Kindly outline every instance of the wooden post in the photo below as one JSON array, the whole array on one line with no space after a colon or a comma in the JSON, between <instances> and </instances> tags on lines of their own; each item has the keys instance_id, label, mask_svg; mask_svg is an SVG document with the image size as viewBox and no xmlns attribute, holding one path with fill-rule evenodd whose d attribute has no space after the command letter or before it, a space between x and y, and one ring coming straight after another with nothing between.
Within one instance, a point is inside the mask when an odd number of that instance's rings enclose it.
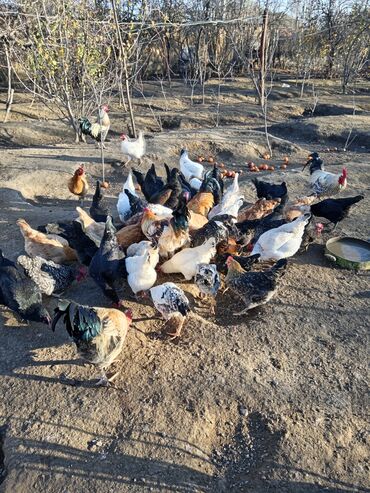
<instances>
[{"instance_id":1,"label":"wooden post","mask_svg":"<svg viewBox=\"0 0 370 493\"><path fill-rule=\"evenodd\" d=\"M266 42L268 22L268 9L266 5L263 14L261 40L259 52L260 65L259 82L259 91L260 103L263 109L266 103L265 99L266 91L265 87L266 73Z\"/></svg>"}]
</instances>

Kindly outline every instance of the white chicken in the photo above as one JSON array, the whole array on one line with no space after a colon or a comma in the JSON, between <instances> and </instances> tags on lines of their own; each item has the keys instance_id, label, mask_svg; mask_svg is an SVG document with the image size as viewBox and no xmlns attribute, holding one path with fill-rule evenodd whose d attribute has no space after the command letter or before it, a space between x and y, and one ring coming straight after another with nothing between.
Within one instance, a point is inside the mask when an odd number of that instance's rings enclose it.
<instances>
[{"instance_id":1,"label":"white chicken","mask_svg":"<svg viewBox=\"0 0 370 493\"><path fill-rule=\"evenodd\" d=\"M188 150L182 149L180 153L180 168L181 172L185 178L189 182L195 178L199 180L203 179L204 170L204 166L191 160L188 156ZM198 182L193 181L193 185L197 186Z\"/></svg>"},{"instance_id":2,"label":"white chicken","mask_svg":"<svg viewBox=\"0 0 370 493\"><path fill-rule=\"evenodd\" d=\"M200 188L203 182L203 181L195 177L191 179L189 183L191 187L192 188L198 191Z\"/></svg>"},{"instance_id":3,"label":"white chicken","mask_svg":"<svg viewBox=\"0 0 370 493\"><path fill-rule=\"evenodd\" d=\"M135 294L146 291L152 287L155 283L157 278L157 273L155 268L159 260L158 247L151 246L143 255L137 255L126 258L126 268L128 275L127 280L130 287Z\"/></svg>"},{"instance_id":4,"label":"white chicken","mask_svg":"<svg viewBox=\"0 0 370 493\"><path fill-rule=\"evenodd\" d=\"M157 218L157 220L167 219L172 217L173 213L172 209L171 209L160 204L149 204L148 203L147 208L155 214Z\"/></svg>"},{"instance_id":5,"label":"white chicken","mask_svg":"<svg viewBox=\"0 0 370 493\"><path fill-rule=\"evenodd\" d=\"M313 193L317 196L332 196L344 190L347 186L347 171L344 167L341 174L335 174L325 171L324 168L323 161L319 157L317 153L312 153L309 157L309 159L305 165L310 164L310 183Z\"/></svg>"},{"instance_id":6,"label":"white chicken","mask_svg":"<svg viewBox=\"0 0 370 493\"><path fill-rule=\"evenodd\" d=\"M143 240L142 242L136 243L131 244L127 249L126 253L127 257L140 256L145 254L149 251L152 246L152 242L150 241Z\"/></svg>"},{"instance_id":7,"label":"white chicken","mask_svg":"<svg viewBox=\"0 0 370 493\"><path fill-rule=\"evenodd\" d=\"M304 214L303 216L299 217L290 223L284 224L282 226L267 231L260 236L253 248L251 255L260 254L260 261L267 260L279 260L293 256L299 250L304 232L306 226L310 220L311 214Z\"/></svg>"},{"instance_id":8,"label":"white chicken","mask_svg":"<svg viewBox=\"0 0 370 493\"><path fill-rule=\"evenodd\" d=\"M227 204L231 202L235 202L235 197L239 196L240 194L240 189L238 181L239 173L236 173L233 182L225 191L222 200L224 204Z\"/></svg>"},{"instance_id":9,"label":"white chicken","mask_svg":"<svg viewBox=\"0 0 370 493\"><path fill-rule=\"evenodd\" d=\"M244 201L242 196L236 198L235 202L230 202L226 204L221 203L212 208L213 209L209 212L208 219L210 220L215 217L219 215L228 215L232 216L236 220L238 216L239 210L242 206Z\"/></svg>"},{"instance_id":10,"label":"white chicken","mask_svg":"<svg viewBox=\"0 0 370 493\"><path fill-rule=\"evenodd\" d=\"M131 211L130 203L129 199L125 192L126 189L132 194L137 196L133 181L132 173L131 170L123 186L123 191L119 195L117 205L117 209L121 222L125 222L126 218L130 215L130 209Z\"/></svg>"},{"instance_id":11,"label":"white chicken","mask_svg":"<svg viewBox=\"0 0 370 493\"><path fill-rule=\"evenodd\" d=\"M137 159L140 163L142 157L145 155L146 148L146 144L143 133L141 130L137 139L130 139L124 134L120 135L121 143L121 150L122 154L128 157L126 164L133 159Z\"/></svg>"},{"instance_id":12,"label":"white chicken","mask_svg":"<svg viewBox=\"0 0 370 493\"><path fill-rule=\"evenodd\" d=\"M100 108L99 108L97 121L95 125L99 125L99 129L101 133L101 143L104 148L104 141L105 141L110 128L110 123L109 114L108 116L109 109L108 105L103 104Z\"/></svg>"},{"instance_id":13,"label":"white chicken","mask_svg":"<svg viewBox=\"0 0 370 493\"><path fill-rule=\"evenodd\" d=\"M153 303L156 309L160 312L164 319L168 321L166 325L172 332L166 331L167 335L170 335L172 339L181 335L180 334L187 315L190 311L189 301L183 290L171 282L167 282L151 288L150 292Z\"/></svg>"},{"instance_id":14,"label":"white chicken","mask_svg":"<svg viewBox=\"0 0 370 493\"><path fill-rule=\"evenodd\" d=\"M179 313L185 317L190 310L188 298L185 295L184 291L175 284L171 282L167 282L151 288L150 291L151 297L156 309L160 312L163 317L167 320L172 316Z\"/></svg>"},{"instance_id":15,"label":"white chicken","mask_svg":"<svg viewBox=\"0 0 370 493\"><path fill-rule=\"evenodd\" d=\"M192 279L196 274L198 264L203 263L209 263L216 253L216 241L214 237L211 237L200 246L192 248L186 248L177 253L169 260L162 264L160 270L164 273L180 273L188 280Z\"/></svg>"},{"instance_id":16,"label":"white chicken","mask_svg":"<svg viewBox=\"0 0 370 493\"><path fill-rule=\"evenodd\" d=\"M222 198L221 203L212 208L208 215L208 219L211 219L216 216L225 214L230 215L237 218L239 210L243 204L243 195L240 195L240 190L238 180L239 173L236 173L235 177L231 186L228 187L224 194Z\"/></svg>"}]
</instances>

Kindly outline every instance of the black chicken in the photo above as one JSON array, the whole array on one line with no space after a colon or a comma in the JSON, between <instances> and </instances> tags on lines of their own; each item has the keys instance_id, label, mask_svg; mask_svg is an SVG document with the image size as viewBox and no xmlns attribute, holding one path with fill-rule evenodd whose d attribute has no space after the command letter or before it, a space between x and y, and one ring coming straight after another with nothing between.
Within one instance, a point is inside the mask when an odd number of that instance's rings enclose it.
<instances>
[{"instance_id":1,"label":"black chicken","mask_svg":"<svg viewBox=\"0 0 370 493\"><path fill-rule=\"evenodd\" d=\"M222 199L224 187L224 183L219 169L214 165L213 169L205 174L203 181L199 190L201 192L212 192L214 199L214 206L220 203Z\"/></svg>"},{"instance_id":2,"label":"black chicken","mask_svg":"<svg viewBox=\"0 0 370 493\"><path fill-rule=\"evenodd\" d=\"M260 236L267 231L281 226L288 222L284 219L273 219L274 212L262 219L251 220L247 220L240 223L235 224L239 231L245 235L244 244L250 243L252 247L256 243Z\"/></svg>"},{"instance_id":3,"label":"black chicken","mask_svg":"<svg viewBox=\"0 0 370 493\"><path fill-rule=\"evenodd\" d=\"M20 269L11 261L3 256L0 248L0 303L6 306L21 316L25 320L40 322L49 325L51 324L51 318L48 312L42 305L42 294L35 282L28 278L21 269Z\"/></svg>"},{"instance_id":4,"label":"black chicken","mask_svg":"<svg viewBox=\"0 0 370 493\"><path fill-rule=\"evenodd\" d=\"M182 189L183 192L188 194L190 200L194 196L199 192L189 184L184 177L181 172L180 172L178 176L178 179L181 185Z\"/></svg>"},{"instance_id":5,"label":"black chicken","mask_svg":"<svg viewBox=\"0 0 370 493\"><path fill-rule=\"evenodd\" d=\"M311 205L311 212L314 216L324 218L328 220L335 225L333 231L336 227L338 222L342 221L346 217L348 216L351 206L359 202L364 199L364 195L360 195L355 197L350 197L338 199L327 199L315 204Z\"/></svg>"},{"instance_id":6,"label":"black chicken","mask_svg":"<svg viewBox=\"0 0 370 493\"><path fill-rule=\"evenodd\" d=\"M90 215L95 221L100 222L106 222L107 217L110 213L108 205L103 193L102 192L101 185L99 180L97 179L95 192L93 197L92 204L90 208Z\"/></svg>"},{"instance_id":7,"label":"black chicken","mask_svg":"<svg viewBox=\"0 0 370 493\"><path fill-rule=\"evenodd\" d=\"M246 271L250 270L254 264L259 262L260 254L257 254L249 256L243 256L231 255L227 253L225 254L218 254L216 257L215 262L218 271L226 275L228 270L226 262L230 255L234 260L238 262L242 268Z\"/></svg>"},{"instance_id":8,"label":"black chicken","mask_svg":"<svg viewBox=\"0 0 370 493\"><path fill-rule=\"evenodd\" d=\"M192 232L192 237L191 246L196 247L201 245L210 238L214 236L217 245L223 241L227 241L231 235L235 235L235 228L233 224L231 216L218 216L212 219L201 228Z\"/></svg>"},{"instance_id":9,"label":"black chicken","mask_svg":"<svg viewBox=\"0 0 370 493\"><path fill-rule=\"evenodd\" d=\"M123 190L127 196L129 200L130 208L130 214L126 217L126 221L130 220L129 219L137 214L142 213L147 205L147 202L143 200L139 197L133 194L127 189Z\"/></svg>"},{"instance_id":10,"label":"black chicken","mask_svg":"<svg viewBox=\"0 0 370 493\"><path fill-rule=\"evenodd\" d=\"M134 169L132 171L137 181L141 188L141 190L147 200L150 202L151 197L160 191L164 187L164 183L162 179L157 176L155 166L153 163L151 167L146 174L146 175Z\"/></svg>"},{"instance_id":11,"label":"black chicken","mask_svg":"<svg viewBox=\"0 0 370 493\"><path fill-rule=\"evenodd\" d=\"M89 270L90 275L108 298L117 306L122 306L115 288L115 282L122 279L126 276L125 259L125 254L119 245L115 234L116 231L112 223L112 218L108 216L103 237L99 248L90 263Z\"/></svg>"},{"instance_id":12,"label":"black chicken","mask_svg":"<svg viewBox=\"0 0 370 493\"><path fill-rule=\"evenodd\" d=\"M39 226L37 230L47 234L56 234L66 239L71 247L76 251L79 262L88 267L98 248L95 244L84 232L81 224L77 221L71 221L73 222L50 223L44 226Z\"/></svg>"},{"instance_id":13,"label":"black chicken","mask_svg":"<svg viewBox=\"0 0 370 493\"><path fill-rule=\"evenodd\" d=\"M285 273L287 265L287 259L282 259L275 263L273 267L266 271L262 272L245 272L241 265L230 256L227 260L228 272L225 280L227 287L241 299L245 305L244 309L234 315L239 316L251 309L266 303L275 295L281 279Z\"/></svg>"},{"instance_id":14,"label":"black chicken","mask_svg":"<svg viewBox=\"0 0 370 493\"><path fill-rule=\"evenodd\" d=\"M167 184L160 190L153 195L150 199L150 203L161 204L169 208L174 209L178 206L180 197L183 192L181 184L179 180L179 170L176 168L171 169L167 177Z\"/></svg>"},{"instance_id":15,"label":"black chicken","mask_svg":"<svg viewBox=\"0 0 370 493\"><path fill-rule=\"evenodd\" d=\"M255 178L251 180L255 186L258 198L274 199L286 197L288 192L286 182L282 182L280 185L272 184Z\"/></svg>"}]
</instances>

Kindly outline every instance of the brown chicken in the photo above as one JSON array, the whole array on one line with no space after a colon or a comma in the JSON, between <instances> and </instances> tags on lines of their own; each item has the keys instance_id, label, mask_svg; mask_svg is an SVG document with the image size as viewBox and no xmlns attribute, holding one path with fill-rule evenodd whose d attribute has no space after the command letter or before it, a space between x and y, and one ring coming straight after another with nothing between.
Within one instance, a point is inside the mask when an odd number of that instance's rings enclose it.
<instances>
[{"instance_id":1,"label":"brown chicken","mask_svg":"<svg viewBox=\"0 0 370 493\"><path fill-rule=\"evenodd\" d=\"M298 198L287 204L284 209L283 214L284 219L290 222L304 214L310 211L309 207L317 200L317 196L305 196L307 197Z\"/></svg>"},{"instance_id":2,"label":"brown chicken","mask_svg":"<svg viewBox=\"0 0 370 493\"><path fill-rule=\"evenodd\" d=\"M86 177L83 165L81 165L75 172L72 178L69 179L68 184L68 188L71 193L79 197L79 202L80 200L82 207L85 196L88 194L89 186Z\"/></svg>"},{"instance_id":3,"label":"brown chicken","mask_svg":"<svg viewBox=\"0 0 370 493\"><path fill-rule=\"evenodd\" d=\"M239 246L234 238L229 238L226 242L226 240L220 242L217 246L217 254L220 255L226 254L235 255L239 253L241 249L240 244Z\"/></svg>"},{"instance_id":4,"label":"brown chicken","mask_svg":"<svg viewBox=\"0 0 370 493\"><path fill-rule=\"evenodd\" d=\"M187 204L189 210L195 213L200 214L206 217L214 205L214 195L210 192L198 192Z\"/></svg>"},{"instance_id":5,"label":"brown chicken","mask_svg":"<svg viewBox=\"0 0 370 493\"><path fill-rule=\"evenodd\" d=\"M208 223L208 219L206 217L201 214L190 211L189 227L189 231L194 231L199 229L203 227L204 225Z\"/></svg>"},{"instance_id":6,"label":"brown chicken","mask_svg":"<svg viewBox=\"0 0 370 493\"><path fill-rule=\"evenodd\" d=\"M55 311L55 316L51 326L54 331L59 320L63 317L63 322L69 335L75 344L80 357L97 367L101 373L101 378L97 383L97 385L109 386L112 381L118 374L117 372L109 378L106 376L106 369L119 357L123 347L128 330L132 320L132 314L129 309L124 313L118 310L105 308L84 306L71 301L61 299Z\"/></svg>"},{"instance_id":7,"label":"brown chicken","mask_svg":"<svg viewBox=\"0 0 370 493\"><path fill-rule=\"evenodd\" d=\"M306 213L310 212L310 207L308 206L300 206L290 205L285 208L283 212L283 218L288 221L290 222Z\"/></svg>"},{"instance_id":8,"label":"brown chicken","mask_svg":"<svg viewBox=\"0 0 370 493\"><path fill-rule=\"evenodd\" d=\"M25 252L31 257L41 257L47 260L51 260L59 264L72 261L77 259L76 251L69 247L68 241L58 235L50 234L45 234L33 229L24 219L19 219L17 223L25 240Z\"/></svg>"},{"instance_id":9,"label":"brown chicken","mask_svg":"<svg viewBox=\"0 0 370 493\"><path fill-rule=\"evenodd\" d=\"M185 202L183 200L173 212L173 216L170 218L159 220L157 216L149 209L145 209L141 223L142 233L150 240L157 240L158 242L160 256L163 258L167 258L190 241L189 230L189 219L190 215Z\"/></svg>"},{"instance_id":10,"label":"brown chicken","mask_svg":"<svg viewBox=\"0 0 370 493\"><path fill-rule=\"evenodd\" d=\"M273 199L269 200L262 198L258 200L257 199L256 203L246 207L240 210L238 215L237 222L242 222L246 220L250 220L261 219L270 214L276 206L280 203L280 199Z\"/></svg>"},{"instance_id":11,"label":"brown chicken","mask_svg":"<svg viewBox=\"0 0 370 493\"><path fill-rule=\"evenodd\" d=\"M134 243L138 243L141 241L146 239L142 231L140 221L138 223L126 226L119 230L116 234L117 241L120 246L126 248Z\"/></svg>"},{"instance_id":12,"label":"brown chicken","mask_svg":"<svg viewBox=\"0 0 370 493\"><path fill-rule=\"evenodd\" d=\"M299 206L309 206L313 204L314 202L318 200L316 196L314 195L310 196L307 196L299 198L298 198L292 202L292 205Z\"/></svg>"}]
</instances>

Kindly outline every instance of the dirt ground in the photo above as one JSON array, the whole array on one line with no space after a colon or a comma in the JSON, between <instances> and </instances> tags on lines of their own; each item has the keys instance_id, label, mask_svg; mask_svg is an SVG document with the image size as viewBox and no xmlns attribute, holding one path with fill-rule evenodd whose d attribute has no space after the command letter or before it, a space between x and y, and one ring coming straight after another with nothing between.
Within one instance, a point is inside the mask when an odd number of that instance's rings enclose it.
<instances>
[{"instance_id":1,"label":"dirt ground","mask_svg":"<svg viewBox=\"0 0 370 493\"><path fill-rule=\"evenodd\" d=\"M326 234L319 243L312 245L306 253L292 259L278 295L268 304L242 317L232 316L239 302L228 293L218 295L215 315L195 298L197 288L177 276L170 277L185 290L193 308L179 342L167 341L159 336L161 326L150 303L140 304L132 300L127 285L121 286L128 306L132 307L135 319L119 363L114 368L121 370L115 388L94 388L91 382L98 376L93 367L81 364L61 325L54 334L45 326L23 322L2 306L0 312L0 493L204 492L286 493L345 492L369 492L367 371L370 286L368 273L337 269L324 258L323 245L330 236ZM24 250L22 238L15 221L22 216L33 226L75 217L76 199L67 192L66 181L79 163L85 163L92 188L96 179L101 177L100 155L93 142L76 146L68 129L35 103L31 108L29 95L16 94L10 123L0 126L0 247L13 260ZM334 233L369 239L369 200L370 98L365 86L356 97L356 112L353 116L353 96L338 96L338 84L317 82L319 98L318 116L303 116L312 105L310 94L299 100L300 88L288 79L289 89L277 81L270 98L270 121L274 153L272 161L278 168L285 154L291 156L288 170L258 175L279 182L286 179L291 197L302 196L308 189L308 172L299 172L309 151L320 151L330 171L339 172L344 164L349 173L349 186L342 196L365 195L364 199ZM262 163L261 154L266 150L260 116L249 85L241 78L222 87L219 128L215 128L214 84L209 86L205 104L190 105L189 94L178 82L164 94L154 82L146 86L147 101L135 99L139 127L145 130L149 149L142 168L147 169L151 163L177 165L180 148L186 145L192 156L213 154L230 169L246 169L246 160ZM127 116L115 101L111 101L112 130L106 152L106 171L114 216L116 199L128 171L120 162L119 133L127 130ZM108 304L91 279L69 289L64 296L85 304L100 306ZM240 180L247 201L256 199L247 171ZM326 148L343 147L351 130L349 150L324 152ZM45 303L51 313L57 300L45 297ZM167 127L161 134L158 130L158 120Z\"/></svg>"}]
</instances>

